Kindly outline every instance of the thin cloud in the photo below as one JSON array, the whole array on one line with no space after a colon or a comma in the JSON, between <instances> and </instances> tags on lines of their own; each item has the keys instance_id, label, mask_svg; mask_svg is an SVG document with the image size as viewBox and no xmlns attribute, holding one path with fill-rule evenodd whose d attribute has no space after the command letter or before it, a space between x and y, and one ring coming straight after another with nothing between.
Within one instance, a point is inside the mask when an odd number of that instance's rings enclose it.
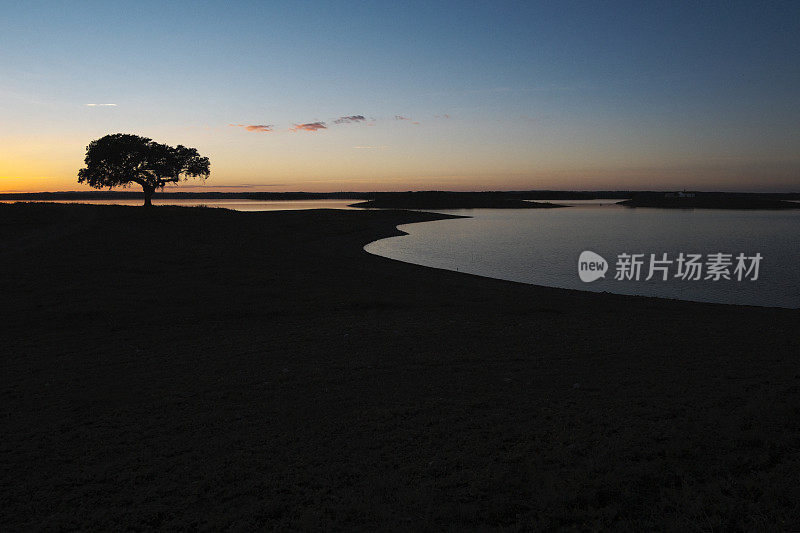
<instances>
[{"instance_id":1,"label":"thin cloud","mask_svg":"<svg viewBox=\"0 0 800 533\"><path fill-rule=\"evenodd\" d=\"M219 185L213 184L205 186L194 186L197 188L248 188L267 187L290 186L286 183L269 183L267 184L253 184L231 185Z\"/></svg>"},{"instance_id":2,"label":"thin cloud","mask_svg":"<svg viewBox=\"0 0 800 533\"><path fill-rule=\"evenodd\" d=\"M354 149L363 150L380 150L388 148L388 145L381 145L377 146L369 145L360 145L356 146L353 146Z\"/></svg>"},{"instance_id":3,"label":"thin cloud","mask_svg":"<svg viewBox=\"0 0 800 533\"><path fill-rule=\"evenodd\" d=\"M350 116L343 116L333 122L336 124L343 124L357 122L362 122L366 120L363 115L354 115Z\"/></svg>"},{"instance_id":4,"label":"thin cloud","mask_svg":"<svg viewBox=\"0 0 800 533\"><path fill-rule=\"evenodd\" d=\"M401 115L395 115L395 120L409 121L413 124L416 125L421 124L417 121L412 120L411 118Z\"/></svg>"},{"instance_id":5,"label":"thin cloud","mask_svg":"<svg viewBox=\"0 0 800 533\"><path fill-rule=\"evenodd\" d=\"M228 189L254 189L268 187L288 187L292 184L284 183L259 183L255 184L249 184L227 185L213 184L189 185L167 184L166 188L172 189L208 191L210 189L219 189L223 188Z\"/></svg>"},{"instance_id":6,"label":"thin cloud","mask_svg":"<svg viewBox=\"0 0 800 533\"><path fill-rule=\"evenodd\" d=\"M243 127L246 131L253 132L270 133L274 131L274 125L255 125L233 124L228 124L228 126L233 127Z\"/></svg>"},{"instance_id":7,"label":"thin cloud","mask_svg":"<svg viewBox=\"0 0 800 533\"><path fill-rule=\"evenodd\" d=\"M449 119L452 117L448 114L443 114L445 115L435 115L435 119Z\"/></svg>"},{"instance_id":8,"label":"thin cloud","mask_svg":"<svg viewBox=\"0 0 800 533\"><path fill-rule=\"evenodd\" d=\"M257 132L268 133L273 131L273 125L246 125L245 129L250 132Z\"/></svg>"},{"instance_id":9,"label":"thin cloud","mask_svg":"<svg viewBox=\"0 0 800 533\"><path fill-rule=\"evenodd\" d=\"M84 106L91 107L117 107L117 103L88 103Z\"/></svg>"},{"instance_id":10,"label":"thin cloud","mask_svg":"<svg viewBox=\"0 0 800 533\"><path fill-rule=\"evenodd\" d=\"M327 125L323 122L319 121L317 122L308 123L302 124L295 124L293 128L290 129L293 131L302 131L315 132L323 129L327 129Z\"/></svg>"}]
</instances>

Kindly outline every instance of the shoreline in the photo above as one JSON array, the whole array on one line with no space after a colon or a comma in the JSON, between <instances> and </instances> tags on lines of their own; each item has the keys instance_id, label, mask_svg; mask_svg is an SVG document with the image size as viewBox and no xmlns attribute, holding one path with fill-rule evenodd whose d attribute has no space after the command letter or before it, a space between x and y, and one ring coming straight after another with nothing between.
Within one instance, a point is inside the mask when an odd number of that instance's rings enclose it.
<instances>
[{"instance_id":1,"label":"shoreline","mask_svg":"<svg viewBox=\"0 0 800 533\"><path fill-rule=\"evenodd\" d=\"M685 299L666 296L659 296L644 294L628 294L620 292L580 289L539 284L530 282L511 279L461 270L423 264L412 261L368 251L365 247L387 238L409 235L411 233L398 228L401 234L377 239L366 244L363 249L369 254L411 265L468 275L486 279L515 283L526 286L600 295L612 295L639 298L648 298L678 302L684 302L692 304L709 304L749 308L778 309L800 311L800 307L795 307L780 305L765 305L741 303ZM457 218L473 218L469 215L458 215ZM401 223L400 225L416 224L422 222L412 222L410 223ZM423 211L434 213L434 211Z\"/></svg>"},{"instance_id":2,"label":"shoreline","mask_svg":"<svg viewBox=\"0 0 800 533\"><path fill-rule=\"evenodd\" d=\"M404 233L395 226L450 217L428 212L327 210L251 212L196 208L2 204L0 208L5 326L2 391L5 409L0 521L8 529L53 528L364 528L402 524L413 530L443 524L470 529L596 527L660 528L701 521L729 528L789 524L797 494L800 385L798 310L701 303L543 287L405 263L365 252L366 243Z\"/></svg>"},{"instance_id":3,"label":"shoreline","mask_svg":"<svg viewBox=\"0 0 800 533\"><path fill-rule=\"evenodd\" d=\"M410 265L455 273L478 278L517 284L524 286L588 294L621 296L640 299L644 298L662 301L692 304L703 304L719 306L728 306L740 308L774 309L781 310L800 311L800 307L792 307L769 305L745 304L699 300L694 300L637 294L629 294L606 291L595 291L576 289L531 283L458 270L454 270L442 267L431 266L382 255L365 250L368 254ZM365 246L384 239L389 238L408 235L408 231L402 234L385 237L372 241ZM422 223L426 221L412 223ZM405 225L409 223L401 223Z\"/></svg>"}]
</instances>

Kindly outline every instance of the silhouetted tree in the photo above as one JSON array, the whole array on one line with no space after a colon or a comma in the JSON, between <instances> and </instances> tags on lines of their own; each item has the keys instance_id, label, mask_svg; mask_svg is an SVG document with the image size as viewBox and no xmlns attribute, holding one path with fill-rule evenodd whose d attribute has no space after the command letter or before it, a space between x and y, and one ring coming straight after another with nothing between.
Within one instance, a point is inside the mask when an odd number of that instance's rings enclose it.
<instances>
[{"instance_id":1,"label":"silhouetted tree","mask_svg":"<svg viewBox=\"0 0 800 533\"><path fill-rule=\"evenodd\" d=\"M87 148L85 160L86 167L78 171L78 182L87 184L95 188L122 186L126 187L133 183L141 185L144 192L144 205L149 207L154 191L159 188L163 188L166 183L175 182L192 177L207 178L210 173L209 159L199 155L196 149L183 146L171 147L137 135L116 133L108 135L91 142Z\"/></svg>"}]
</instances>

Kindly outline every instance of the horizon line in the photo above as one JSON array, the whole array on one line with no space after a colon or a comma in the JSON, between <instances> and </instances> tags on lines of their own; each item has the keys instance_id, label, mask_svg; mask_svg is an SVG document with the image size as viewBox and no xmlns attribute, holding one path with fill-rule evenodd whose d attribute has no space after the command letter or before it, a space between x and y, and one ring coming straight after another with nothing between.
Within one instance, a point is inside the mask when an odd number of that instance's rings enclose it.
<instances>
[{"instance_id":1,"label":"horizon line","mask_svg":"<svg viewBox=\"0 0 800 533\"><path fill-rule=\"evenodd\" d=\"M326 191L292 190L283 191L265 190L241 190L237 191L221 190L175 190L178 188L170 188L170 190L158 190L154 194L224 194L228 195L245 194L358 194L432 192L461 193L548 193L561 192L573 194L580 193L606 193L610 192L629 193L664 192L684 191L702 193L755 194L800 194L800 188L793 190L774 190L770 191L758 190L706 190L682 188L636 189L613 189L609 188L593 189L491 189L469 190L427 189L388 190L348 190ZM92 195L141 194L135 189L130 190L68 190L46 191L14 191L0 192L0 196L17 195L84 194Z\"/></svg>"}]
</instances>

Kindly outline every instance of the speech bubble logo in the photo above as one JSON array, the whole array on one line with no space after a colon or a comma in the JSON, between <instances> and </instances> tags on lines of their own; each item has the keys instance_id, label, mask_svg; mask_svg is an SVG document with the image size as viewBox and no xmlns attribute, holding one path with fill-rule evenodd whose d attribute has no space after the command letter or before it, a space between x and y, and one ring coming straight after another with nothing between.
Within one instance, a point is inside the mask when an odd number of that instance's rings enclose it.
<instances>
[{"instance_id":1,"label":"speech bubble logo","mask_svg":"<svg viewBox=\"0 0 800 533\"><path fill-rule=\"evenodd\" d=\"M608 269L608 263L603 257L596 253L588 250L582 252L579 257L578 264L578 274L582 282L591 282L604 277Z\"/></svg>"}]
</instances>

